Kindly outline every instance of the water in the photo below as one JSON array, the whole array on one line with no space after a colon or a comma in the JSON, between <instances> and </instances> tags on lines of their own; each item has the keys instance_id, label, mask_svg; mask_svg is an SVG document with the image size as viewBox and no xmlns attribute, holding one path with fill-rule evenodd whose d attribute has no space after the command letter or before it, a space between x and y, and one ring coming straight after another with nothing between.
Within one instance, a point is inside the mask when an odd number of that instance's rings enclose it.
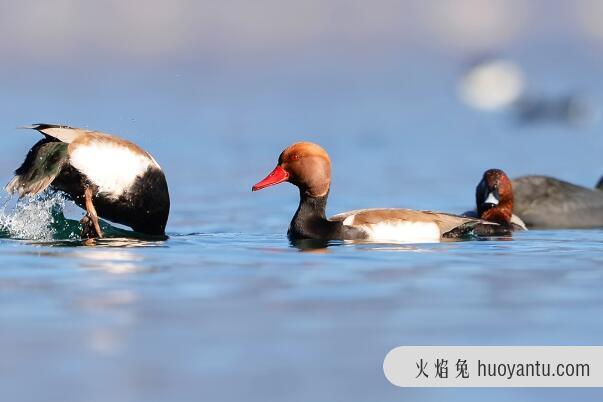
<instances>
[{"instance_id":1,"label":"water","mask_svg":"<svg viewBox=\"0 0 603 402\"><path fill-rule=\"evenodd\" d=\"M68 123L123 134L151 151L167 173L173 204L166 241L156 242L123 238L123 232L110 232L116 237L88 245L76 238L81 211L55 194L32 202L8 202L0 218L0 387L4 399L14 401L162 401L166 400L281 401L476 401L602 399L600 390L494 389L467 390L399 389L386 382L381 367L385 354L397 345L598 345L602 340L603 230L518 232L513 239L418 245L347 244L334 242L324 249L301 249L288 243L284 233L297 204L297 191L288 184L251 194L250 187L272 169L282 148L299 139L318 141L330 152L334 165L329 213L365 207L402 207L461 212L472 206L474 188L485 168L500 167L512 176L543 172L592 187L600 176L601 124L580 129L553 124L521 127L507 114L480 114L459 103L454 94L458 66L454 61L426 56L417 61L392 59L387 66L346 66L321 61L320 68L273 66L271 71L197 73L191 66L169 71L99 73L92 79L80 72L68 78L53 70L38 78L21 71L0 96L6 112L0 116L2 154L0 175L6 182L38 135L10 129L16 125L41 121ZM529 71L541 71L532 84L553 92L582 86L601 99L600 62L590 63L590 53L566 58L552 69L545 61L523 54ZM36 94L21 91L27 77L37 86Z\"/></svg>"}]
</instances>

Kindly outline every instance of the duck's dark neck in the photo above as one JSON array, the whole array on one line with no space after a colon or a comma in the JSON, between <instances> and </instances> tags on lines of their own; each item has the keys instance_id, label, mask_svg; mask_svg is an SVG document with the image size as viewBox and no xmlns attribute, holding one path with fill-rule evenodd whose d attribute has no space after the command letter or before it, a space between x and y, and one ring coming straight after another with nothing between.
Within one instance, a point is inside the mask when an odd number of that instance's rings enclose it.
<instances>
[{"instance_id":1,"label":"duck's dark neck","mask_svg":"<svg viewBox=\"0 0 603 402\"><path fill-rule=\"evenodd\" d=\"M292 220L289 228L288 235L291 239L340 239L342 226L341 222L331 222L326 217L326 208L328 193L323 196L318 197L310 196L300 189L300 204Z\"/></svg>"}]
</instances>

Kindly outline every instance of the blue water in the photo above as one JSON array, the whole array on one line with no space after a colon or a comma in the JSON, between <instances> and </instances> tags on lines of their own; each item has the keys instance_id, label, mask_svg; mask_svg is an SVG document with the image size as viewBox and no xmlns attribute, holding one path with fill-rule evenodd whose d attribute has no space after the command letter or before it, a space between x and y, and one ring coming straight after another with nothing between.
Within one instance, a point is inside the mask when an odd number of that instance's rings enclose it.
<instances>
[{"instance_id":1,"label":"blue water","mask_svg":"<svg viewBox=\"0 0 603 402\"><path fill-rule=\"evenodd\" d=\"M472 206L474 189L484 169L498 167L515 176L532 173L548 174L591 187L601 175L602 124L582 128L547 122L523 127L508 113L483 113L469 109L456 98L455 89L461 62L427 55L415 61L393 58L386 67L345 65L329 62L276 65L268 71L209 71L187 66L167 70L98 72L93 78L78 70L69 76L58 70L14 73L14 79L4 78L0 120L0 177L6 182L38 135L34 132L13 130L13 126L35 122L65 123L121 134L148 149L166 170L173 202L166 241L107 239L87 247L77 239L77 227L61 216L77 221L82 211L56 196L15 207L15 200L6 201L0 245L0 389L6 401L163 401L167 400L254 401L420 401L601 400L602 391L591 389L558 390L536 389L399 389L389 384L381 372L384 355L397 345L599 345L602 338L603 230L529 231L509 239L421 245L372 245L332 243L325 249L301 250L288 242L284 234L298 202L296 189L288 184L251 194L250 187L272 169L281 150L295 140L313 140L325 146L334 162L330 214L363 207L402 207L461 212ZM531 74L530 85L552 94L585 87L595 99L602 99L601 64L585 51L551 66L547 59L517 52Z\"/></svg>"}]
</instances>

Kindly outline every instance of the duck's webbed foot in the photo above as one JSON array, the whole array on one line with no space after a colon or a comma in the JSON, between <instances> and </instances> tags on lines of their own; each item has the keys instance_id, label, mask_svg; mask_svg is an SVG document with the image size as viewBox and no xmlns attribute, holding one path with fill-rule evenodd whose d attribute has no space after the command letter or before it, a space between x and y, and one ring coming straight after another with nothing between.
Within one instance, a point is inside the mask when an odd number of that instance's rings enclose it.
<instances>
[{"instance_id":1,"label":"duck's webbed foot","mask_svg":"<svg viewBox=\"0 0 603 402\"><path fill-rule=\"evenodd\" d=\"M80 221L82 226L81 233L81 238L85 240L89 239L102 238L102 233L97 233L95 225L92 219L88 213Z\"/></svg>"}]
</instances>

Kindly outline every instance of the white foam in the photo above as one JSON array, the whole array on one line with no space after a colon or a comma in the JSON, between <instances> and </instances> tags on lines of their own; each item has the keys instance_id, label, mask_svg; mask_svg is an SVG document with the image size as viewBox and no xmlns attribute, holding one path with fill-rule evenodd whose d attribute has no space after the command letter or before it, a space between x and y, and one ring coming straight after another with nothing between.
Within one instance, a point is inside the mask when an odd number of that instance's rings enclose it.
<instances>
[{"instance_id":1,"label":"white foam","mask_svg":"<svg viewBox=\"0 0 603 402\"><path fill-rule=\"evenodd\" d=\"M7 205L10 199L6 201L0 210L0 230L7 232L10 238L32 240L52 240L55 232L52 226L55 221L53 213L57 208L63 209L65 205L65 197L59 193L53 193L51 194L45 194L29 199L25 199L19 200L15 206L11 208Z\"/></svg>"}]
</instances>

